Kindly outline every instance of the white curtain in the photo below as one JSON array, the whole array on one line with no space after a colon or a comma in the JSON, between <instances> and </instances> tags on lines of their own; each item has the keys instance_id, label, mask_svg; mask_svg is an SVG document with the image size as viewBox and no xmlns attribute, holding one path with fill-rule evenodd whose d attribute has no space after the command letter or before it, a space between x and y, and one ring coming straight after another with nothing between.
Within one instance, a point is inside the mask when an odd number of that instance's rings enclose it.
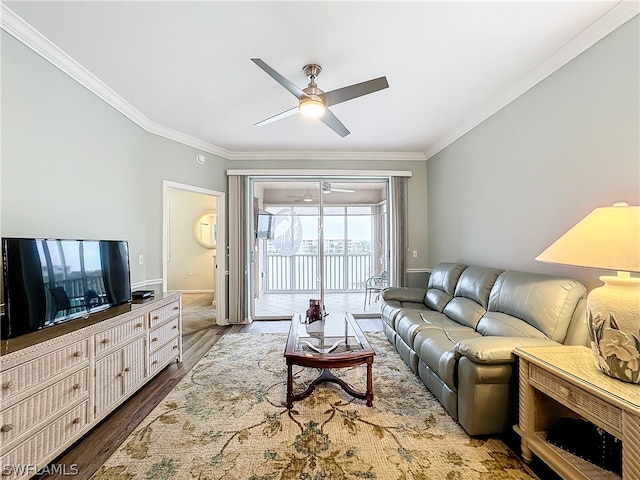
<instances>
[{"instance_id":1,"label":"white curtain","mask_svg":"<svg viewBox=\"0 0 640 480\"><path fill-rule=\"evenodd\" d=\"M389 285L394 286L406 286L406 244L407 232L406 217L406 177L392 176L389 181L390 206L389 211L389 243L390 247L389 270Z\"/></svg>"},{"instance_id":2,"label":"white curtain","mask_svg":"<svg viewBox=\"0 0 640 480\"><path fill-rule=\"evenodd\" d=\"M247 223L247 177L243 175L228 175L229 205L229 220L228 224L229 234L229 246L228 250L229 258L229 286L228 290L229 306L229 324L240 324L249 323L248 312L248 296L247 292L248 272L247 246L249 242Z\"/></svg>"}]
</instances>

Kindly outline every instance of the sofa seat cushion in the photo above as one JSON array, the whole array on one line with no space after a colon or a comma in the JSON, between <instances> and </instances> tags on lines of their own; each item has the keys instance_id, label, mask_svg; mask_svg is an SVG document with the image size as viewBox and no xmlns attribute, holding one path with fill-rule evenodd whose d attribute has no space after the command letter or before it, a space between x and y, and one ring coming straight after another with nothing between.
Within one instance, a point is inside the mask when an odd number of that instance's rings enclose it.
<instances>
[{"instance_id":1,"label":"sofa seat cushion","mask_svg":"<svg viewBox=\"0 0 640 480\"><path fill-rule=\"evenodd\" d=\"M393 301L393 303L398 303L398 305L391 308L388 304L383 307L382 316L382 320L396 330L400 319L409 314L417 312L426 312L430 310L422 303L418 304L407 302L397 302Z\"/></svg>"},{"instance_id":2,"label":"sofa seat cushion","mask_svg":"<svg viewBox=\"0 0 640 480\"><path fill-rule=\"evenodd\" d=\"M418 331L413 341L414 349L418 356L419 360L425 364L433 373L437 375L448 388L453 391L457 391L457 381L456 374L458 357L456 354L455 345L460 341L482 336L472 329L466 327L448 331L434 327L430 328L424 328Z\"/></svg>"},{"instance_id":3,"label":"sofa seat cushion","mask_svg":"<svg viewBox=\"0 0 640 480\"><path fill-rule=\"evenodd\" d=\"M481 364L502 364L515 362L516 358L513 352L517 347L548 346L558 346L558 343L552 340L544 338L521 338L513 337L484 336L477 338L472 338L460 341L454 346L459 357L464 356L474 363Z\"/></svg>"},{"instance_id":4,"label":"sofa seat cushion","mask_svg":"<svg viewBox=\"0 0 640 480\"><path fill-rule=\"evenodd\" d=\"M420 328L426 325L420 311L408 310L402 313L402 315L398 316L396 324L396 332L403 340L409 348L413 349L413 341L415 335ZM433 312L433 313L444 317L444 315L438 312Z\"/></svg>"},{"instance_id":5,"label":"sofa seat cushion","mask_svg":"<svg viewBox=\"0 0 640 480\"><path fill-rule=\"evenodd\" d=\"M450 330L461 329L465 330L470 328L450 318L446 315L438 312L428 311L419 312L419 313L426 327L437 327L446 330Z\"/></svg>"},{"instance_id":6,"label":"sofa seat cushion","mask_svg":"<svg viewBox=\"0 0 640 480\"><path fill-rule=\"evenodd\" d=\"M459 329L468 330L468 327L460 324L449 318L445 315L439 312L428 310L407 309L402 311L396 318L396 332L404 341L409 347L413 348L414 342L414 338L418 331L424 328L435 328L449 330L454 330Z\"/></svg>"}]
</instances>

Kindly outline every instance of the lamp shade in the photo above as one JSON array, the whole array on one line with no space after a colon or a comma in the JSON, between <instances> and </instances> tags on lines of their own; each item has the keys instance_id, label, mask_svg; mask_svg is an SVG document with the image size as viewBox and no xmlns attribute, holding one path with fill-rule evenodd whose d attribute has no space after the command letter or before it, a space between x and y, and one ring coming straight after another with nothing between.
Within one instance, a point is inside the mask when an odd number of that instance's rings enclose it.
<instances>
[{"instance_id":1,"label":"lamp shade","mask_svg":"<svg viewBox=\"0 0 640 480\"><path fill-rule=\"evenodd\" d=\"M597 208L579 222L539 255L535 259L543 262L621 271L632 272L640 272L640 206L629 206L625 204L617 204L613 206Z\"/></svg>"}]
</instances>

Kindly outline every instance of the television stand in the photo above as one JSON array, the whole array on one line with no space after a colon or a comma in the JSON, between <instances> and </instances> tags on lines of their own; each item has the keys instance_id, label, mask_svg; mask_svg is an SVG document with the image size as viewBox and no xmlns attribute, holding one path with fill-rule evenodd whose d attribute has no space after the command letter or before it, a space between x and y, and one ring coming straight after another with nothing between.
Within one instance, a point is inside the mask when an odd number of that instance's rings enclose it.
<instances>
[{"instance_id":1,"label":"television stand","mask_svg":"<svg viewBox=\"0 0 640 480\"><path fill-rule=\"evenodd\" d=\"M86 319L78 319L2 342L0 352L0 441L2 445L0 462L3 467L3 479L20 479L32 477L36 470L44 467L95 426L169 364L182 359L182 314L180 293L160 294L142 303L126 304L101 312Z\"/></svg>"}]
</instances>

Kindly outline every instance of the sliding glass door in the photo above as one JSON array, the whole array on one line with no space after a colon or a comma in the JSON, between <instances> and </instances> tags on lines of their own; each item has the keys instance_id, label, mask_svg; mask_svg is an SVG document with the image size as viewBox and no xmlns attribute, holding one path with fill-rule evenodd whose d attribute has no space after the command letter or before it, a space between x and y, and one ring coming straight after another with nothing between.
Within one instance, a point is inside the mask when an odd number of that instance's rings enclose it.
<instances>
[{"instance_id":1,"label":"sliding glass door","mask_svg":"<svg viewBox=\"0 0 640 480\"><path fill-rule=\"evenodd\" d=\"M250 185L253 201L254 243L249 264L250 290L250 315L252 319L290 318L293 313L305 311L311 299L322 299L329 311L349 311L355 314L378 313L377 296L365 296L369 278L386 272L389 258L387 209L388 183L387 179L345 178L251 178Z\"/></svg>"}]
</instances>

